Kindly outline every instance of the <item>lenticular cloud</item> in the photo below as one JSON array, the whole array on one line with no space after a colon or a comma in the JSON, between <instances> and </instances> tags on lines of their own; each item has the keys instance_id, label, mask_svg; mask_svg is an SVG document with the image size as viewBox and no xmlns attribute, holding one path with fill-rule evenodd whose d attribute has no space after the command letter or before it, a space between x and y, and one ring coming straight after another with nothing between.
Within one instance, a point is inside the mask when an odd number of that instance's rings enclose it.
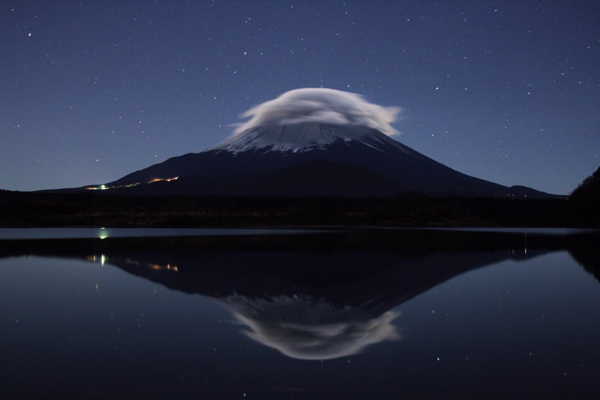
<instances>
[{"instance_id":1,"label":"lenticular cloud","mask_svg":"<svg viewBox=\"0 0 600 400\"><path fill-rule=\"evenodd\" d=\"M289 91L275 99L261 104L244 113L242 117L246 118L250 117L250 120L238 127L235 132L237 134L251 128L268 125L286 125L305 122L315 122L333 124L347 124L364 126L379 130L388 135L399 134L390 124L395 121L401 108L396 107L385 107L369 103L361 96L357 94L330 89L320 88L303 88Z\"/></svg>"}]
</instances>

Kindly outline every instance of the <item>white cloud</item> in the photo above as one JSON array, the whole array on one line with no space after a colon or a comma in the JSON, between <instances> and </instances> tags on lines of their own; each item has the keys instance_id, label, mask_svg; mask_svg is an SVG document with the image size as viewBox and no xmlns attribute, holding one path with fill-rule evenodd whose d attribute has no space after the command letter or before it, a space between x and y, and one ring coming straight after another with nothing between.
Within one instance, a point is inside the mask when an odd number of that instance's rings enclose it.
<instances>
[{"instance_id":1,"label":"white cloud","mask_svg":"<svg viewBox=\"0 0 600 400\"><path fill-rule=\"evenodd\" d=\"M269 125L286 125L304 122L316 122L332 124L347 124L363 126L379 130L388 135L399 134L391 125L396 120L401 109L397 107L385 107L367 102L361 95L325 88L302 88L289 91L274 99L261 104L242 114L242 118L251 118L235 130L236 134L255 127Z\"/></svg>"}]
</instances>

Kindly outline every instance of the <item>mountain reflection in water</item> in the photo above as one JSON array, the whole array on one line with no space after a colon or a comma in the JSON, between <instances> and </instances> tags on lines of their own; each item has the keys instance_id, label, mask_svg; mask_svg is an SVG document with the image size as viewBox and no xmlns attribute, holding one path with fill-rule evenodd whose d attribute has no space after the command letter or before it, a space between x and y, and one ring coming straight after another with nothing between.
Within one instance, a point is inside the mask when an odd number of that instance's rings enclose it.
<instances>
[{"instance_id":1,"label":"mountain reflection in water","mask_svg":"<svg viewBox=\"0 0 600 400\"><path fill-rule=\"evenodd\" d=\"M393 322L398 314L393 309L410 299L462 273L510 259L524 260L552 251L567 250L590 272L598 276L598 255L593 247L598 235L558 236L470 232L417 231L380 231L267 236L237 236L166 238L118 238L66 240L8 241L0 242L0 256L36 255L77 258L114 265L131 274L188 294L199 294L215 301L231 311L237 321L245 326L244 334L259 343L275 349L292 358L308 360L332 359L359 353L370 345L388 340L398 340L401 336Z\"/></svg>"}]
</instances>

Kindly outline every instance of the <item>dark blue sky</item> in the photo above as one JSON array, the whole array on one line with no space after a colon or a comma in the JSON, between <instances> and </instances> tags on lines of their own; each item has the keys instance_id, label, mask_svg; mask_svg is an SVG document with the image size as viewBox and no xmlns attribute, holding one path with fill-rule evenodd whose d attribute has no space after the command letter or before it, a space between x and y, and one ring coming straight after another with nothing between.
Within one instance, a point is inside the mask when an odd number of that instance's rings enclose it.
<instances>
[{"instance_id":1,"label":"dark blue sky","mask_svg":"<svg viewBox=\"0 0 600 400\"><path fill-rule=\"evenodd\" d=\"M108 0L102 1L0 1L0 189L32 190L104 183L174 156L202 150L228 137L244 111L294 88L325 87L362 94L372 103L403 108L402 118L394 124L400 142L459 171L505 185L522 184L553 193L567 194L600 165L600 2L588 1L466 1L127 1Z\"/></svg>"}]
</instances>

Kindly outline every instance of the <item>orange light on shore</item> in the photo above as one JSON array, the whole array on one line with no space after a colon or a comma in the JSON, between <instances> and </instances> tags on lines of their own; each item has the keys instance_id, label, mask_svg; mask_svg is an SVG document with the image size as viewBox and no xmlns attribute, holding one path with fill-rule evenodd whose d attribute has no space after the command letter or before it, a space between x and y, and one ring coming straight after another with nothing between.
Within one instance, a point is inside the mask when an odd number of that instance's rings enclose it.
<instances>
[{"instance_id":1,"label":"orange light on shore","mask_svg":"<svg viewBox=\"0 0 600 400\"><path fill-rule=\"evenodd\" d=\"M166 179L161 178L157 178L150 181L147 183L149 184L161 181L171 182L169 181L177 180L178 178L179 177L174 177L172 178L164 178Z\"/></svg>"}]
</instances>

